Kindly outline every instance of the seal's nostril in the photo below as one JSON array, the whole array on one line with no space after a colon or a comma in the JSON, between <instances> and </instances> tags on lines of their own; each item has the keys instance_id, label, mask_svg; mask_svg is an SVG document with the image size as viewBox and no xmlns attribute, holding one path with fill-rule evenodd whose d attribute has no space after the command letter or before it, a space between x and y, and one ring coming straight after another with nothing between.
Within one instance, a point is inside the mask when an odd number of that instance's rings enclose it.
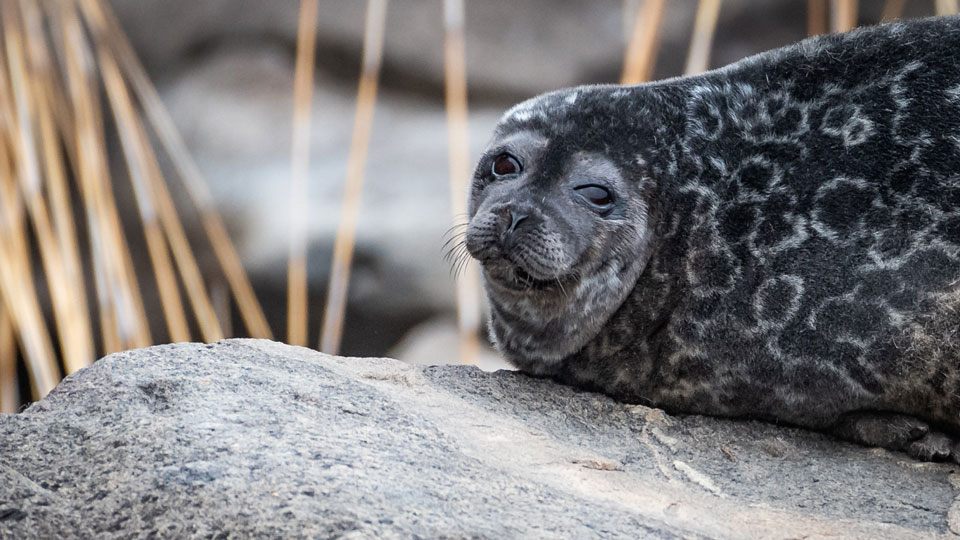
<instances>
[{"instance_id":1,"label":"seal's nostril","mask_svg":"<svg viewBox=\"0 0 960 540\"><path fill-rule=\"evenodd\" d=\"M507 231L508 234L513 233L518 225L528 217L526 214L514 213L511 209L510 213L511 223Z\"/></svg>"}]
</instances>

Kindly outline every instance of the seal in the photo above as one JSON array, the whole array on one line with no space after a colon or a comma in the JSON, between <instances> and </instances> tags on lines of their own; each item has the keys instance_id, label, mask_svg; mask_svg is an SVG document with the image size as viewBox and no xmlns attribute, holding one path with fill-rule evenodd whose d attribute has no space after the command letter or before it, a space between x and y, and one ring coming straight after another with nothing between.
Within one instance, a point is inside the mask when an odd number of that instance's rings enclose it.
<instances>
[{"instance_id":1,"label":"seal","mask_svg":"<svg viewBox=\"0 0 960 540\"><path fill-rule=\"evenodd\" d=\"M661 407L670 412L757 418L828 431L858 443L903 450L928 461L960 456L960 285L960 18L950 17L884 25L810 39L700 75L632 86L584 86L545 94L515 106L504 115L477 167L470 190L464 249L480 262L491 313L489 330L500 353L521 370L631 402Z\"/></svg>"}]
</instances>

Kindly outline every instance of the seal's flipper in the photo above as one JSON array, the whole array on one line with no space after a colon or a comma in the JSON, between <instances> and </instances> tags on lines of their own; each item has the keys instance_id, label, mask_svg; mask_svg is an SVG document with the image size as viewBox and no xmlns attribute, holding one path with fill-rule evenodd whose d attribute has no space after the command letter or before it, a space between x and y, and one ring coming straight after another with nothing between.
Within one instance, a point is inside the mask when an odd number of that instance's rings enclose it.
<instances>
[{"instance_id":1,"label":"seal's flipper","mask_svg":"<svg viewBox=\"0 0 960 540\"><path fill-rule=\"evenodd\" d=\"M928 424L912 416L894 413L872 412L853 412L845 415L830 429L831 433L838 437L867 446L879 447L895 450L904 450L910 448L912 454L922 458L921 444L914 453L913 445L922 442L930 432Z\"/></svg>"},{"instance_id":2,"label":"seal's flipper","mask_svg":"<svg viewBox=\"0 0 960 540\"><path fill-rule=\"evenodd\" d=\"M926 461L943 461L950 458L955 442L948 436L939 432L929 432L921 438L909 444L906 450L913 457ZM959 456L954 455L955 462Z\"/></svg>"}]
</instances>

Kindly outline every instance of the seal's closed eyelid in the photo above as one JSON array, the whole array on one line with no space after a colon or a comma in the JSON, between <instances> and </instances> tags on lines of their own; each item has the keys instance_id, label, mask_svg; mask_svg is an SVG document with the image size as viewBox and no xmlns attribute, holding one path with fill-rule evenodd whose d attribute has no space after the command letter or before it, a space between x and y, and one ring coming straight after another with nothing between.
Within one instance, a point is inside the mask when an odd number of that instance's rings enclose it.
<instances>
[{"instance_id":1,"label":"seal's closed eyelid","mask_svg":"<svg viewBox=\"0 0 960 540\"><path fill-rule=\"evenodd\" d=\"M573 189L586 201L599 210L608 211L612 208L616 200L615 195L608 189L602 186L595 184L584 184Z\"/></svg>"}]
</instances>

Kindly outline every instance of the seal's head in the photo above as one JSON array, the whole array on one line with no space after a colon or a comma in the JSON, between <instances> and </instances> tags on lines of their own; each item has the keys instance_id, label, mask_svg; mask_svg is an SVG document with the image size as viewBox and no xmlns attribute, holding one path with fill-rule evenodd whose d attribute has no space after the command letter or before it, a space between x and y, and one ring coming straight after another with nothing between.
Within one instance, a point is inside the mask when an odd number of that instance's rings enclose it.
<instances>
[{"instance_id":1,"label":"seal's head","mask_svg":"<svg viewBox=\"0 0 960 540\"><path fill-rule=\"evenodd\" d=\"M466 248L481 264L486 289L491 303L491 333L500 351L519 368L535 373L545 373L592 339L630 293L651 251L648 198L653 186L635 152L627 148L637 135L621 112L611 105L611 92L627 90L610 87L585 87L546 94L512 108L501 120L476 169L470 191Z\"/></svg>"}]
</instances>

